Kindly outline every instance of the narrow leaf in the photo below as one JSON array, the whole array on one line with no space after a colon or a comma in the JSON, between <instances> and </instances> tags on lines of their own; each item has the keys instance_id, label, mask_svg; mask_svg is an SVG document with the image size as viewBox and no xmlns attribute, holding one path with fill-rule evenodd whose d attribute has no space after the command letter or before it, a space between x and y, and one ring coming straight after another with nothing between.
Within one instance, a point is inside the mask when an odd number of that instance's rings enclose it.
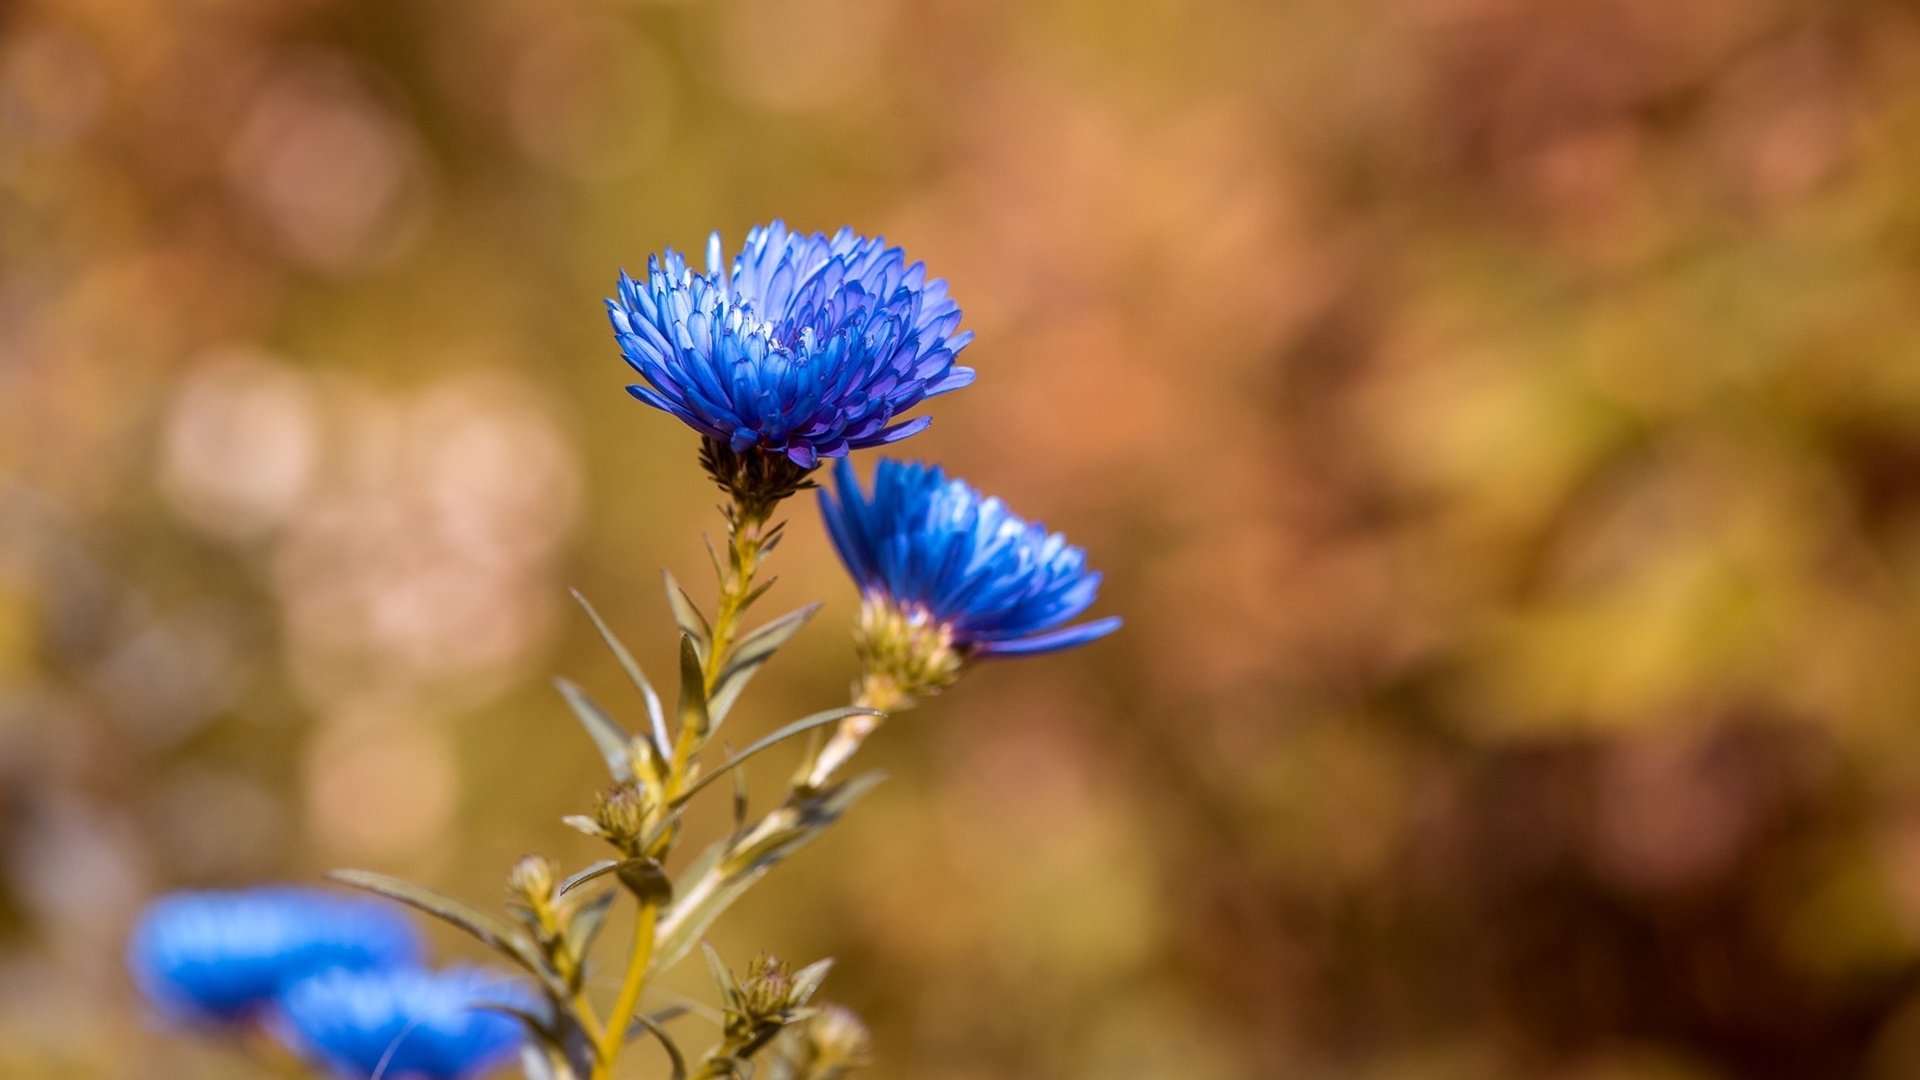
<instances>
[{"instance_id":1,"label":"narrow leaf","mask_svg":"<svg viewBox=\"0 0 1920 1080\"><path fill-rule=\"evenodd\" d=\"M874 710L856 707L843 707L815 714L783 726L751 744L739 753L730 757L715 769L701 777L674 800L673 806L683 805L707 785L755 755L798 735L833 724L853 715L882 715Z\"/></svg>"},{"instance_id":2,"label":"narrow leaf","mask_svg":"<svg viewBox=\"0 0 1920 1080\"><path fill-rule=\"evenodd\" d=\"M703 739L711 731L711 720L705 691L701 660L693 638L684 634L681 639L680 663L681 687L678 708L678 721L684 730L689 730Z\"/></svg>"},{"instance_id":3,"label":"narrow leaf","mask_svg":"<svg viewBox=\"0 0 1920 1080\"><path fill-rule=\"evenodd\" d=\"M438 892L388 875L356 870L336 870L325 875L331 880L381 895L418 909L462 930L538 977L549 991L564 1001L568 991L538 952L525 938L497 919L463 902Z\"/></svg>"},{"instance_id":4,"label":"narrow leaf","mask_svg":"<svg viewBox=\"0 0 1920 1080\"><path fill-rule=\"evenodd\" d=\"M792 1000L804 1005L812 997L826 977L834 964L834 959L826 958L803 968L793 976Z\"/></svg>"},{"instance_id":5,"label":"narrow leaf","mask_svg":"<svg viewBox=\"0 0 1920 1080\"><path fill-rule=\"evenodd\" d=\"M863 795L884 778L880 772L861 775L802 802L794 827L754 850L745 865L734 865L738 851L721 851L717 862L697 876L691 869L682 879L693 881L663 918L652 969L665 970L682 958L726 910L781 861L819 836Z\"/></svg>"},{"instance_id":6,"label":"narrow leaf","mask_svg":"<svg viewBox=\"0 0 1920 1080\"><path fill-rule=\"evenodd\" d=\"M561 818L562 823L580 832L596 838L605 839L607 835L605 831L593 818L582 815L566 815Z\"/></svg>"},{"instance_id":7,"label":"narrow leaf","mask_svg":"<svg viewBox=\"0 0 1920 1080\"><path fill-rule=\"evenodd\" d=\"M741 610L745 611L761 598L776 584L779 579L777 575L768 578L757 585L742 599Z\"/></svg>"},{"instance_id":8,"label":"narrow leaf","mask_svg":"<svg viewBox=\"0 0 1920 1080\"><path fill-rule=\"evenodd\" d=\"M619 894L618 890L609 889L580 906L569 922L566 932L572 955L584 958L589 954L615 900Z\"/></svg>"},{"instance_id":9,"label":"narrow leaf","mask_svg":"<svg viewBox=\"0 0 1920 1080\"><path fill-rule=\"evenodd\" d=\"M427 888L388 875L356 870L336 870L324 875L336 882L378 894L415 908L461 929L492 949L513 955L509 944L516 936L515 932L502 922L464 902Z\"/></svg>"},{"instance_id":10,"label":"narrow leaf","mask_svg":"<svg viewBox=\"0 0 1920 1080\"><path fill-rule=\"evenodd\" d=\"M735 977L711 944L701 940L700 947L710 972L720 990L724 1005L728 1010L741 1011L741 990Z\"/></svg>"},{"instance_id":11,"label":"narrow leaf","mask_svg":"<svg viewBox=\"0 0 1920 1080\"><path fill-rule=\"evenodd\" d=\"M668 744L664 723L664 715L660 699L644 672L632 655L583 595L576 589L571 593L585 611L599 634L631 681L640 691L646 701L656 748L664 749Z\"/></svg>"},{"instance_id":12,"label":"narrow leaf","mask_svg":"<svg viewBox=\"0 0 1920 1080\"><path fill-rule=\"evenodd\" d=\"M652 1034L660 1043L669 1057L671 1073L670 1080L687 1080L687 1066L684 1056L677 1045L659 1023L645 1014L637 1014L625 1037L630 1040L643 1030Z\"/></svg>"},{"instance_id":13,"label":"narrow leaf","mask_svg":"<svg viewBox=\"0 0 1920 1080\"><path fill-rule=\"evenodd\" d=\"M709 708L716 725L722 722L734 702L755 673L818 612L821 604L815 603L778 618L744 636L733 650L716 682Z\"/></svg>"},{"instance_id":14,"label":"narrow leaf","mask_svg":"<svg viewBox=\"0 0 1920 1080\"><path fill-rule=\"evenodd\" d=\"M550 1014L543 1015L517 1005L475 1000L470 1007L475 1009L499 1013L518 1019L543 1041L550 1043L558 1040L559 1035L552 1025L552 1018Z\"/></svg>"},{"instance_id":15,"label":"narrow leaf","mask_svg":"<svg viewBox=\"0 0 1920 1080\"><path fill-rule=\"evenodd\" d=\"M711 630L707 620L671 573L663 570L666 593L676 621L683 633L702 647L711 640Z\"/></svg>"},{"instance_id":16,"label":"narrow leaf","mask_svg":"<svg viewBox=\"0 0 1920 1080\"><path fill-rule=\"evenodd\" d=\"M594 880L618 867L618 860L602 860L592 864L562 881L557 890L557 895L564 896L575 889Z\"/></svg>"},{"instance_id":17,"label":"narrow leaf","mask_svg":"<svg viewBox=\"0 0 1920 1080\"><path fill-rule=\"evenodd\" d=\"M555 678L555 684L582 725L598 747L615 781L631 783L636 779L632 758L633 739L619 724L610 717L576 684L565 678Z\"/></svg>"}]
</instances>

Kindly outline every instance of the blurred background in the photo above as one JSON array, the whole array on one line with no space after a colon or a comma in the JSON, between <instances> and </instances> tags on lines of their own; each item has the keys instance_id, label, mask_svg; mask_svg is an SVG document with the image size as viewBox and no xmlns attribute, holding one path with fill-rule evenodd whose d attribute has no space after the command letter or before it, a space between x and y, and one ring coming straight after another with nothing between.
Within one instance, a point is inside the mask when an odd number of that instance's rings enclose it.
<instances>
[{"instance_id":1,"label":"blurred background","mask_svg":"<svg viewBox=\"0 0 1920 1080\"><path fill-rule=\"evenodd\" d=\"M1027 0L17 0L0 6L0 1076L253 1077L245 1057L153 1028L120 962L127 920L155 892L377 868L490 902L519 854L598 855L554 819L587 806L603 772L547 681L563 671L633 719L638 710L565 589L580 586L653 668L671 670L661 565L710 595L699 531L721 527L688 430L630 400L599 300L652 252L771 219L884 233L953 283L981 378L909 444L1090 548L1123 633L1064 657L994 664L884 733L870 753L892 778L826 840L774 874L715 934L727 956L839 957L826 992L872 1022L876 1078L1886 1079L1920 1072L1920 14L1896 0ZM802 504L767 613L824 595L830 604L735 713L744 734L845 700L852 592ZM779 760L757 778L763 807L785 776Z\"/></svg>"}]
</instances>

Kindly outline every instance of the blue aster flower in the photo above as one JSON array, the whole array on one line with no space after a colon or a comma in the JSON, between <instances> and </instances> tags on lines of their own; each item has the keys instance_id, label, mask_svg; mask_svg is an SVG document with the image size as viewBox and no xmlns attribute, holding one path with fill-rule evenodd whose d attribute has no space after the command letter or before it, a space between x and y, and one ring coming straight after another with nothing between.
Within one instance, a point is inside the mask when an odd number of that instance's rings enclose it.
<instances>
[{"instance_id":1,"label":"blue aster flower","mask_svg":"<svg viewBox=\"0 0 1920 1080\"><path fill-rule=\"evenodd\" d=\"M380 969L416 963L422 951L420 939L411 922L384 903L304 888L272 887L237 891L176 893L153 902L143 913L129 937L128 964L144 994L169 1017L186 1022L240 1021L253 1017L291 983L328 969Z\"/></svg>"},{"instance_id":2,"label":"blue aster flower","mask_svg":"<svg viewBox=\"0 0 1920 1080\"><path fill-rule=\"evenodd\" d=\"M1084 551L1067 543L1065 537L1016 516L997 498L985 497L963 481L947 478L939 467L884 459L878 466L871 497L864 495L849 463L841 462L836 471L837 495L822 491L819 504L838 554L865 593L870 604L906 617L906 625L931 627L963 657L1034 654L1081 645L1115 631L1122 621L1112 617L1069 626L1096 598L1101 575L1087 569Z\"/></svg>"},{"instance_id":3,"label":"blue aster flower","mask_svg":"<svg viewBox=\"0 0 1920 1080\"><path fill-rule=\"evenodd\" d=\"M526 1039L521 1021L488 1006L510 1006L524 1010L537 1006L533 993L522 984L482 970L458 968L438 971L415 969L362 972L334 970L294 984L280 1002L283 1034L290 1044L348 1079L466 1080L504 1063Z\"/></svg>"},{"instance_id":4,"label":"blue aster flower","mask_svg":"<svg viewBox=\"0 0 1920 1080\"><path fill-rule=\"evenodd\" d=\"M899 419L925 399L966 386L975 372L954 362L973 335L958 331L961 313L941 279L929 279L923 263L908 263L902 250L844 229L833 236L796 233L779 222L752 230L729 268L723 265L718 232L708 241L706 274L696 273L677 250L650 259L644 280L621 275L617 297L606 303L623 356L646 382L627 389L641 401L672 414L737 455L753 448L787 457L802 470L857 449L895 442L926 428L930 418Z\"/></svg>"}]
</instances>

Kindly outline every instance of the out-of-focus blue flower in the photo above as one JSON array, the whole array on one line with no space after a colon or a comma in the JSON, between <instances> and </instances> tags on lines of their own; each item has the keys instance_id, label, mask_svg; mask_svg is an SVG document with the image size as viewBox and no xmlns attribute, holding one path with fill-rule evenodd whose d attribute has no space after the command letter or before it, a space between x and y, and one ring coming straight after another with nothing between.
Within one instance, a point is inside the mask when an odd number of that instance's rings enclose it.
<instances>
[{"instance_id":1,"label":"out-of-focus blue flower","mask_svg":"<svg viewBox=\"0 0 1920 1080\"><path fill-rule=\"evenodd\" d=\"M1076 646L1110 633L1121 625L1116 617L1066 627L1095 600L1101 575L1087 569L1084 551L1068 544L1064 536L1015 516L996 498L985 497L961 480L946 478L940 468L923 464L883 460L878 466L871 498L865 497L850 465L843 461L836 470L836 493L820 492L821 512L840 556L871 601L876 597L911 616L922 614L950 632L953 646L967 654L982 656L1032 654Z\"/></svg>"},{"instance_id":2,"label":"out-of-focus blue flower","mask_svg":"<svg viewBox=\"0 0 1920 1080\"><path fill-rule=\"evenodd\" d=\"M141 915L129 939L128 956L130 971L145 994L166 1014L183 1022L237 1020L253 1015L289 984L328 969L377 969L417 963L422 950L419 936L409 920L384 903L303 888L269 887L237 891L177 893L157 900Z\"/></svg>"},{"instance_id":3,"label":"out-of-focus blue flower","mask_svg":"<svg viewBox=\"0 0 1920 1080\"><path fill-rule=\"evenodd\" d=\"M290 1044L348 1078L463 1080L502 1064L525 1039L522 1022L485 1005L508 1005L525 1010L536 1007L537 999L525 985L478 969L421 970L406 969L386 971L330 971L291 986L280 1001L283 1035Z\"/></svg>"},{"instance_id":4,"label":"out-of-focus blue flower","mask_svg":"<svg viewBox=\"0 0 1920 1080\"><path fill-rule=\"evenodd\" d=\"M644 281L622 274L617 297L606 302L622 354L647 382L628 391L739 453L754 447L785 455L802 469L857 449L893 442L923 430L930 418L896 419L924 399L966 386L975 374L954 360L973 335L956 331L962 315L941 279L928 279L923 263L907 263L903 250L844 229L833 236L795 233L779 222L752 230L730 270L723 266L719 233L709 238L706 274L695 273L674 249L650 260Z\"/></svg>"}]
</instances>

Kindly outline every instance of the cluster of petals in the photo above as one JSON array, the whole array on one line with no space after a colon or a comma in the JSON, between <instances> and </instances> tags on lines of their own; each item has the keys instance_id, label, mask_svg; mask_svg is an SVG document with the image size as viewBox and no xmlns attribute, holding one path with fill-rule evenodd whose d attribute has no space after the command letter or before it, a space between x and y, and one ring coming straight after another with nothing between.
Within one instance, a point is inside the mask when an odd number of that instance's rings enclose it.
<instances>
[{"instance_id":1,"label":"cluster of petals","mask_svg":"<svg viewBox=\"0 0 1920 1080\"><path fill-rule=\"evenodd\" d=\"M1101 575L1088 569L1084 551L1069 544L1064 536L1015 515L998 498L986 497L960 479L948 479L940 468L919 462L880 461L870 496L863 492L851 466L843 461L836 470L835 491L822 490L819 504L835 549L866 595L945 625L957 647L977 656L1032 654L1073 647L1113 632L1121 623L1116 617L1067 626L1096 600Z\"/></svg>"},{"instance_id":2,"label":"cluster of petals","mask_svg":"<svg viewBox=\"0 0 1920 1080\"><path fill-rule=\"evenodd\" d=\"M616 295L606 305L622 355L645 382L628 387L631 394L738 452L757 447L810 469L821 459L897 441L926 428L929 418L899 419L925 399L969 385L975 372L955 362L972 335L958 330L961 314L942 279L929 279L924 263L908 263L901 249L844 229L834 235L798 233L778 222L753 229L730 266L723 264L719 233L709 239L706 273L696 273L674 249L650 259L644 279L622 274Z\"/></svg>"}]
</instances>

